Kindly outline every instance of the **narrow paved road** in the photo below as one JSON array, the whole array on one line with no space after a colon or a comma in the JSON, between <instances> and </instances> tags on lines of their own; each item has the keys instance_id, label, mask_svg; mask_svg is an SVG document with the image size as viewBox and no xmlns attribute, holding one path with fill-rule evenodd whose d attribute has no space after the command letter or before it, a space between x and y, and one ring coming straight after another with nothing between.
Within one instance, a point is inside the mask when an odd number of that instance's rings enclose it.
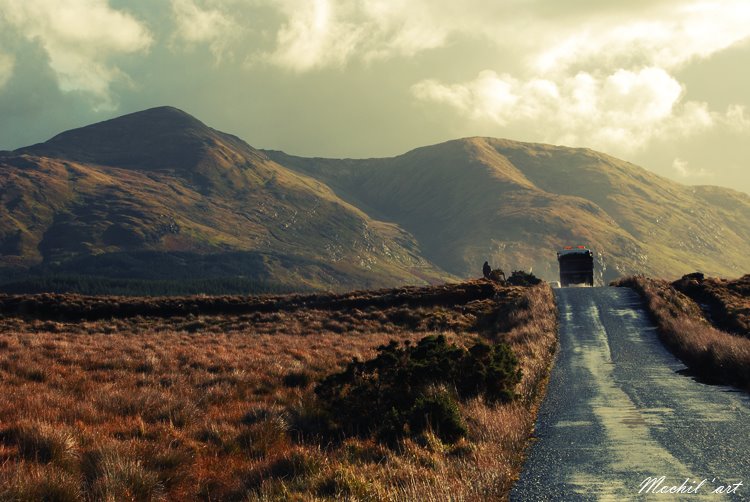
<instances>
[{"instance_id":1,"label":"narrow paved road","mask_svg":"<svg viewBox=\"0 0 750 502\"><path fill-rule=\"evenodd\" d=\"M536 428L537 441L532 447L524 471L510 496L513 501L629 500L750 500L750 400L747 395L725 387L705 385L679 373L685 367L661 345L636 293L625 288L565 288L556 290L560 316L560 348L551 376L546 398L540 410ZM696 494L667 495L638 493L646 477L667 477L660 487L679 486L689 478L686 488L707 478ZM717 487L743 482L730 494L712 494Z\"/></svg>"}]
</instances>

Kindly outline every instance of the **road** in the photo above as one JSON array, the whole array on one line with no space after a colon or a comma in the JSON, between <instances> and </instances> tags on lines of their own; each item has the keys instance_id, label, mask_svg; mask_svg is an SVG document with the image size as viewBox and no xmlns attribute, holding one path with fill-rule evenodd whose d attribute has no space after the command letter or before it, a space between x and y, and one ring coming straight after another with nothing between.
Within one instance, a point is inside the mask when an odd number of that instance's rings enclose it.
<instances>
[{"instance_id":1,"label":"road","mask_svg":"<svg viewBox=\"0 0 750 502\"><path fill-rule=\"evenodd\" d=\"M560 346L551 375L546 397L541 407L536 426L536 437L520 479L511 493L511 501L630 500L750 500L750 400L747 394L726 387L705 385L679 372L686 368L662 346L637 294L626 288L565 288L555 290L560 314ZM666 477L660 488L681 485L687 479L686 489L708 479L694 494L669 495L638 492L647 477ZM734 485L734 494L713 494L716 488Z\"/></svg>"}]
</instances>

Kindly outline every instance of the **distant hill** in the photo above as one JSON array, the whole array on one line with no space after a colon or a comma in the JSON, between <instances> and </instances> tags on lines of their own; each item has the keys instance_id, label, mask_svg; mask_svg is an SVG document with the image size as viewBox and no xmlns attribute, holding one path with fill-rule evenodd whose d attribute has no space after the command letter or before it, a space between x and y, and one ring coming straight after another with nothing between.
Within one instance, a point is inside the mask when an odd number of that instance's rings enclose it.
<instances>
[{"instance_id":1,"label":"distant hill","mask_svg":"<svg viewBox=\"0 0 750 502\"><path fill-rule=\"evenodd\" d=\"M431 283L479 275L484 259L509 271L523 268L549 280L557 277L556 250L564 245L588 245L598 252L599 280L635 273L672 277L698 269L712 275L738 276L750 270L750 196L718 187L689 187L661 178L639 167L594 151L487 138L469 138L421 148L393 158L354 160L304 158L255 149L237 137L217 131L176 108L159 107L62 133L46 142L0 154L0 281L13 281L14 288L76 283L76 275L116 279L120 289L137 285L140 290L158 291L175 281L191 282L178 291L191 291L203 284L232 284L235 289L254 284L262 291L368 288ZM74 286L80 290L98 290L114 283L87 279Z\"/></svg>"},{"instance_id":2,"label":"distant hill","mask_svg":"<svg viewBox=\"0 0 750 502\"><path fill-rule=\"evenodd\" d=\"M0 263L7 270L33 266L36 273L81 274L111 277L168 280L242 276L265 284L277 283L285 289L341 289L443 281L451 277L422 258L414 238L396 225L376 220L335 195L325 184L280 165L236 137L212 129L184 112L163 106L63 133L46 142L0 155Z\"/></svg>"},{"instance_id":3,"label":"distant hill","mask_svg":"<svg viewBox=\"0 0 750 502\"><path fill-rule=\"evenodd\" d=\"M280 152L265 152L274 160L328 184L340 196L375 217L397 224L416 237L425 257L452 274L463 276L476 274L484 260L506 269L524 268L550 280L557 276L556 250L565 245L587 245L597 251L599 279L608 280L624 274L644 273L659 276L676 276L695 270L735 277L750 269L750 196L719 187L690 187L662 178L642 168L595 151L488 138L467 138L421 148L393 158L357 160L311 159L290 156Z\"/></svg>"}]
</instances>

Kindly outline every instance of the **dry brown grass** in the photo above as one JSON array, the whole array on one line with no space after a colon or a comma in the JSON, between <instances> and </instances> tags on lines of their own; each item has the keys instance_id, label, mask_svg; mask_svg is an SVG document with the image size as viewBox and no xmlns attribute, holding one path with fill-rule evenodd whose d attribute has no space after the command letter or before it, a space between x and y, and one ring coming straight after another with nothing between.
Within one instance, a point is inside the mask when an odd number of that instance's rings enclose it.
<instances>
[{"instance_id":1,"label":"dry brown grass","mask_svg":"<svg viewBox=\"0 0 750 502\"><path fill-rule=\"evenodd\" d=\"M62 305L78 304L87 315L74 321L75 309L67 306L64 315L28 315L28 305L40 305L39 297L7 300L27 304L25 316L19 312L0 320L0 500L304 500L343 498L358 500L472 500L503 499L518 474L555 347L556 313L550 288L500 288L480 280L460 285L339 295L256 299L256 305L274 301L276 306L253 310L232 299L229 312L153 315L172 311L154 299L149 318L126 306L109 319L93 316L98 300L79 297L62 299ZM370 440L350 439L326 445L308 433L305 421L315 415L314 381L342 367L351 357L368 358L388 340L415 340L437 331L462 344L481 337L507 340L520 359L523 375L517 402L491 407L478 399L461 404L471 432L456 445L445 445L430 433L416 440L405 439L398 449L389 449Z\"/></svg>"},{"instance_id":2,"label":"dry brown grass","mask_svg":"<svg viewBox=\"0 0 750 502\"><path fill-rule=\"evenodd\" d=\"M719 278L704 278L698 275L690 274L671 284L678 290L700 304L708 315L711 322L719 329L750 338L750 274L735 280L731 280Z\"/></svg>"},{"instance_id":3,"label":"dry brown grass","mask_svg":"<svg viewBox=\"0 0 750 502\"><path fill-rule=\"evenodd\" d=\"M700 307L691 299L675 289L671 284L666 281L637 276L616 281L613 285L633 288L645 299L648 310L656 322L659 329L659 336L663 343L697 375L706 381L734 385L750 391L750 339L722 331L714 327L706 319Z\"/></svg>"}]
</instances>

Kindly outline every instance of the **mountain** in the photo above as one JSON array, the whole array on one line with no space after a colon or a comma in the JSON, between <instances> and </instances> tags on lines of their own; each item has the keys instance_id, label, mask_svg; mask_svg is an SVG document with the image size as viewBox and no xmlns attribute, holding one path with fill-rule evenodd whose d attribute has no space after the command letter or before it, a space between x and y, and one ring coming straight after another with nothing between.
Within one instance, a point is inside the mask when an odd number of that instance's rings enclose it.
<instances>
[{"instance_id":1,"label":"mountain","mask_svg":"<svg viewBox=\"0 0 750 502\"><path fill-rule=\"evenodd\" d=\"M596 151L488 138L467 138L417 149L396 157L383 159L343 160L296 157L268 150L267 155L277 162L324 182L344 199L376 218L397 224L416 238L425 257L446 271L459 276L476 275L485 259L506 270L524 268L550 280L557 276L556 250L565 245L587 245L597 252L599 280L609 280L624 274L643 273L656 276L676 276L699 269L714 275L738 276L750 269L750 197L742 193L718 187L682 185L656 175L644 169Z\"/></svg>"},{"instance_id":2,"label":"mountain","mask_svg":"<svg viewBox=\"0 0 750 502\"><path fill-rule=\"evenodd\" d=\"M6 270L30 266L35 273L69 273L144 279L175 279L239 275L296 288L339 289L441 281L451 277L421 257L415 238L394 224L375 219L338 197L326 184L280 165L239 139L211 128L176 108L159 107L59 134L49 141L0 155L0 263Z\"/></svg>"},{"instance_id":3,"label":"mountain","mask_svg":"<svg viewBox=\"0 0 750 502\"><path fill-rule=\"evenodd\" d=\"M239 138L211 128L186 113L171 107L158 107L62 133L46 142L0 154L0 278L73 274L121 279L184 281L201 278L241 278L291 289L342 289L430 283L478 275L485 260L508 271L524 269L550 280L557 278L556 250L565 245L588 245L597 252L599 281L635 273L673 277L699 269L711 275L739 276L750 270L750 196L724 188L680 185L631 164L595 151L487 138L468 138L420 148L396 157L362 160L305 158L255 149Z\"/></svg>"}]
</instances>

